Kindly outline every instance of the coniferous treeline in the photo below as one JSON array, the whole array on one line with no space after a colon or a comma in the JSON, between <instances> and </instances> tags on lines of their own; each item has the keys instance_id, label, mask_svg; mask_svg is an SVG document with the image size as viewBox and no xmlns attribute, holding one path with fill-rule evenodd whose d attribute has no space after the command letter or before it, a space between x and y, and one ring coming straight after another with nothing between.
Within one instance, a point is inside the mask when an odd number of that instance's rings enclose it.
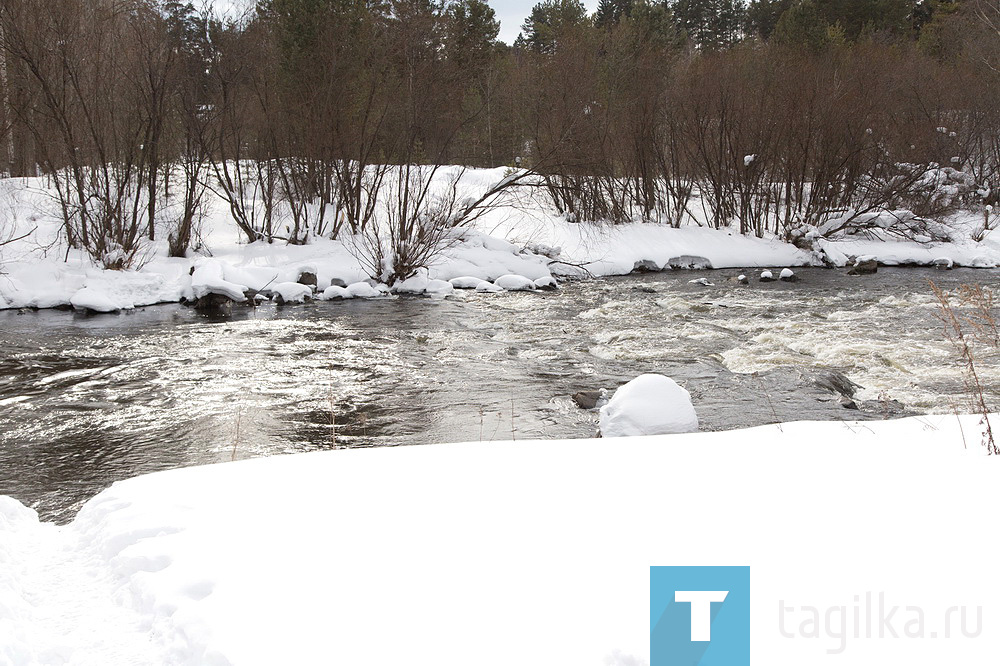
<instances>
[{"instance_id":1,"label":"coniferous treeline","mask_svg":"<svg viewBox=\"0 0 1000 666\"><path fill-rule=\"evenodd\" d=\"M222 197L247 240L307 242L312 235L364 234L380 214L392 217L393 239L372 251L373 270L432 235L428 225L453 226L469 218L468 206L430 194L429 181L442 164L523 166L557 209L575 220L680 222L688 216L751 233L775 232L794 239L836 224L861 224L872 209L904 205L919 215L938 212L978 186L993 185L1000 163L1000 112L995 101L1000 41L990 22L997 14L994 0L671 0L603 0L592 17L577 0L544 0L534 7L513 46L496 41L500 25L484 0L262 0L246 17L222 19L175 0L6 0L0 7L1 167L14 175L48 174L57 188L67 238L110 267L129 266L144 243L166 230L173 254L183 254L192 243L208 189ZM937 164L951 167L959 196L943 199L927 179Z\"/></svg>"}]
</instances>

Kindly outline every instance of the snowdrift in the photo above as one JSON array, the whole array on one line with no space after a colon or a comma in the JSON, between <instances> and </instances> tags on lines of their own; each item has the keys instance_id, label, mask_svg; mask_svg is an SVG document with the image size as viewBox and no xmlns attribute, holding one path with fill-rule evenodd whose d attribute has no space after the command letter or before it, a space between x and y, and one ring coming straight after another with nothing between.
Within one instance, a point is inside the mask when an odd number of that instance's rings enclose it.
<instances>
[{"instance_id":1,"label":"snowdrift","mask_svg":"<svg viewBox=\"0 0 1000 666\"><path fill-rule=\"evenodd\" d=\"M0 662L18 664L233 664L634 665L648 663L649 565L751 565L753 664L824 664L842 642L823 630L818 638L781 636L778 604L848 609L870 591L899 606L921 606L929 630L938 631L946 608L961 605L985 607L981 636L931 640L854 637L849 625L843 656L853 664L986 663L1000 646L1000 633L993 623L1000 580L991 570L997 462L982 455L976 417L941 416L872 423L793 423L739 431L614 439L458 444L310 453L167 471L118 483L90 501L70 526L41 525L31 511L4 497L0 508Z\"/></svg>"}]
</instances>

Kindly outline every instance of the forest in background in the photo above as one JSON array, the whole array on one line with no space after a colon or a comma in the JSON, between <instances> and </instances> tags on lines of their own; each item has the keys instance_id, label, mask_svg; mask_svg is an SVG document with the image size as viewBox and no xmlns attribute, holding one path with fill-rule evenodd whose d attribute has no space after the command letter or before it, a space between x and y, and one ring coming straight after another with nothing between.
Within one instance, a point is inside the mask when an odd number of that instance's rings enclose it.
<instances>
[{"instance_id":1,"label":"forest in background","mask_svg":"<svg viewBox=\"0 0 1000 666\"><path fill-rule=\"evenodd\" d=\"M916 238L934 237L924 219L991 202L1000 167L998 0L667 0L603 0L593 16L576 0L544 0L533 8L514 44L499 43L496 15L484 0L263 0L245 15L227 18L176 0L6 0L0 8L0 85L2 89L0 169L14 176L47 176L56 192L67 241L107 268L128 268L145 243L165 234L174 257L188 252L209 192L222 198L248 241L306 243L312 238L373 233L386 260L400 264L386 274L401 279L427 256L401 256L467 222L484 201L461 201L431 190L431 178L441 165L510 166L510 176L496 188L531 185L572 221L682 223L698 205L709 225L796 241L871 223L873 211L906 209L898 230Z\"/></svg>"}]
</instances>

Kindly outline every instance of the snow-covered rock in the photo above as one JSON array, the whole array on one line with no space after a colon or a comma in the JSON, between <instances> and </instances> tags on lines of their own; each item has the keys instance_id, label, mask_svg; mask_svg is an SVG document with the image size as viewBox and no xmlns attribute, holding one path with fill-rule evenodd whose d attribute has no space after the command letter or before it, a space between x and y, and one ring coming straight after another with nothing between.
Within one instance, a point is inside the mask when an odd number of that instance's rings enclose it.
<instances>
[{"instance_id":1,"label":"snow-covered rock","mask_svg":"<svg viewBox=\"0 0 1000 666\"><path fill-rule=\"evenodd\" d=\"M286 303L303 303L313 295L313 291L311 287L297 282L283 282L271 286L270 289L275 295L276 300L279 304Z\"/></svg>"},{"instance_id":2,"label":"snow-covered rock","mask_svg":"<svg viewBox=\"0 0 1000 666\"><path fill-rule=\"evenodd\" d=\"M763 270L760 275L760 281L764 282L773 281L774 277L772 271L768 270Z\"/></svg>"},{"instance_id":3,"label":"snow-covered rock","mask_svg":"<svg viewBox=\"0 0 1000 666\"><path fill-rule=\"evenodd\" d=\"M428 281L425 288L425 293L433 296L442 297L448 296L454 292L454 286L448 281L438 280L434 279Z\"/></svg>"},{"instance_id":4,"label":"snow-covered rock","mask_svg":"<svg viewBox=\"0 0 1000 666\"><path fill-rule=\"evenodd\" d=\"M495 285L507 291L529 291L536 289L534 281L524 276L509 274L497 278L494 282Z\"/></svg>"},{"instance_id":5,"label":"snow-covered rock","mask_svg":"<svg viewBox=\"0 0 1000 666\"><path fill-rule=\"evenodd\" d=\"M680 255L682 256L672 257L667 261L667 266L675 270L704 270L713 268L711 261L705 257L692 255Z\"/></svg>"},{"instance_id":6,"label":"snow-covered rock","mask_svg":"<svg viewBox=\"0 0 1000 666\"><path fill-rule=\"evenodd\" d=\"M486 280L471 276L460 276L449 280L455 289L475 289Z\"/></svg>"},{"instance_id":7,"label":"snow-covered rock","mask_svg":"<svg viewBox=\"0 0 1000 666\"><path fill-rule=\"evenodd\" d=\"M541 290L558 290L558 282L551 276L546 276L534 280L534 288Z\"/></svg>"},{"instance_id":8,"label":"snow-covered rock","mask_svg":"<svg viewBox=\"0 0 1000 666\"><path fill-rule=\"evenodd\" d=\"M319 296L319 300L333 300L350 299L354 297L352 293L347 288L335 285L326 288Z\"/></svg>"},{"instance_id":9,"label":"snow-covered rock","mask_svg":"<svg viewBox=\"0 0 1000 666\"><path fill-rule=\"evenodd\" d=\"M423 294L427 289L429 279L427 270L422 268L418 270L417 274L405 280L393 284L391 291L398 294Z\"/></svg>"},{"instance_id":10,"label":"snow-covered rock","mask_svg":"<svg viewBox=\"0 0 1000 666\"><path fill-rule=\"evenodd\" d=\"M203 261L197 265L191 277L191 290L195 299L199 299L209 294L219 294L237 302L243 302L245 298L244 294L247 289L247 286L228 281L224 277L225 265L220 261L212 259Z\"/></svg>"},{"instance_id":11,"label":"snow-covered rock","mask_svg":"<svg viewBox=\"0 0 1000 666\"><path fill-rule=\"evenodd\" d=\"M688 391L669 378L659 374L644 374L617 389L608 404L600 409L600 428L603 437L617 437L695 432L698 428L698 419Z\"/></svg>"},{"instance_id":12,"label":"snow-covered rock","mask_svg":"<svg viewBox=\"0 0 1000 666\"><path fill-rule=\"evenodd\" d=\"M504 291L503 288L493 283L483 280L474 290L479 293L495 293Z\"/></svg>"},{"instance_id":13,"label":"snow-covered rock","mask_svg":"<svg viewBox=\"0 0 1000 666\"><path fill-rule=\"evenodd\" d=\"M779 279L783 281L795 281L797 278L796 274L789 268L785 268L781 270L779 275Z\"/></svg>"},{"instance_id":14,"label":"snow-covered rock","mask_svg":"<svg viewBox=\"0 0 1000 666\"><path fill-rule=\"evenodd\" d=\"M75 293L70 299L70 303L76 310L89 310L94 312L105 313L116 312L122 309L130 309L128 308L123 308L120 303L112 299L106 291L96 288L90 286L86 286Z\"/></svg>"},{"instance_id":15,"label":"snow-covered rock","mask_svg":"<svg viewBox=\"0 0 1000 666\"><path fill-rule=\"evenodd\" d=\"M382 297L386 295L385 291L376 288L366 282L357 282L350 285L346 288L347 293L352 297L366 299Z\"/></svg>"}]
</instances>

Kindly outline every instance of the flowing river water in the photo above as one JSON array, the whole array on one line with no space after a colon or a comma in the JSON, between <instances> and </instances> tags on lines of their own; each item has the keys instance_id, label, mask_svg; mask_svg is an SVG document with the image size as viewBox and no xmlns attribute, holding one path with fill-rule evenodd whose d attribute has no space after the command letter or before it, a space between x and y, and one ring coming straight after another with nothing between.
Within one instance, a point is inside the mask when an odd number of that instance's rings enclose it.
<instances>
[{"instance_id":1,"label":"flowing river water","mask_svg":"<svg viewBox=\"0 0 1000 666\"><path fill-rule=\"evenodd\" d=\"M67 521L85 500L116 480L159 469L324 448L417 444L451 441L590 437L597 431L597 412L581 410L569 397L578 390L612 389L646 371L670 375L690 391L704 430L728 429L791 420L850 420L969 410L961 367L936 315L939 309L928 280L950 289L966 281L997 285L997 271L910 269L881 269L875 276L853 277L827 269L799 269L800 282L738 285L731 279L740 271L672 272L571 283L554 293L459 294L444 300L405 298L376 301L319 302L298 306L235 310L231 316L207 316L178 305L155 306L119 315L88 316L64 311L0 312L0 493L17 497L49 519ZM1000 399L1000 361L989 354L980 360L981 379L994 406ZM846 388L841 373L859 386L855 397L860 410L846 409L832 387ZM689 283L702 276L714 286Z\"/></svg>"}]
</instances>

